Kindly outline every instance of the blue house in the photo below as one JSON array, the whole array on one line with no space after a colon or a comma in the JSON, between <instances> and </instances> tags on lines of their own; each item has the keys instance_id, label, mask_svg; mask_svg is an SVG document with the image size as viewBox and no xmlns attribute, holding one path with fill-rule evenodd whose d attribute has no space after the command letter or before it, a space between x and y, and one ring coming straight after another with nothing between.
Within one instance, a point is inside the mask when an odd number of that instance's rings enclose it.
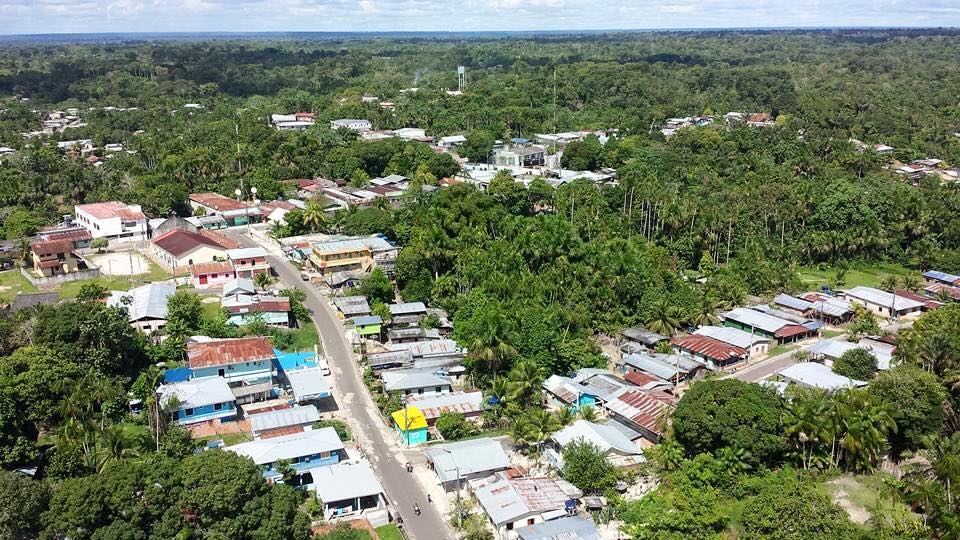
<instances>
[{"instance_id":1,"label":"blue house","mask_svg":"<svg viewBox=\"0 0 960 540\"><path fill-rule=\"evenodd\" d=\"M346 458L344 447L334 428L326 427L321 429L311 430L238 444L225 449L251 459L263 469L263 475L269 480L278 480L282 475L276 470L282 460L290 465L297 472L305 472L309 469L336 464Z\"/></svg>"},{"instance_id":2,"label":"blue house","mask_svg":"<svg viewBox=\"0 0 960 540\"><path fill-rule=\"evenodd\" d=\"M229 419L235 417L237 413L234 395L225 379L217 377L171 383L162 385L157 390L161 406L167 407L167 411L172 414L175 422L183 425L217 419Z\"/></svg>"},{"instance_id":3,"label":"blue house","mask_svg":"<svg viewBox=\"0 0 960 540\"><path fill-rule=\"evenodd\" d=\"M187 353L194 380L209 377L218 377L226 380L239 404L243 404L268 398L272 390L273 382L273 362L277 355L266 337L250 337L245 338L202 341L189 343Z\"/></svg>"}]
</instances>

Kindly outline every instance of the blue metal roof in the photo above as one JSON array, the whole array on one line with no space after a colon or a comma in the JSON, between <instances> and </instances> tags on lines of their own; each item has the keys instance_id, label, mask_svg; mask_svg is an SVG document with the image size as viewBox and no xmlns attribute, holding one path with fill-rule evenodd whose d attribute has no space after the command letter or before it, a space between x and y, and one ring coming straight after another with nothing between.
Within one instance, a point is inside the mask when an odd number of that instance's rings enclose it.
<instances>
[{"instance_id":1,"label":"blue metal roof","mask_svg":"<svg viewBox=\"0 0 960 540\"><path fill-rule=\"evenodd\" d=\"M190 368L184 367L180 367L178 368L173 368L169 369L164 372L164 383L172 383L188 381L192 375Z\"/></svg>"},{"instance_id":2,"label":"blue metal roof","mask_svg":"<svg viewBox=\"0 0 960 540\"><path fill-rule=\"evenodd\" d=\"M939 271L934 270L930 270L923 273L923 276L932 279L943 282L952 284L960 280L960 276L955 275Z\"/></svg>"},{"instance_id":3,"label":"blue metal roof","mask_svg":"<svg viewBox=\"0 0 960 540\"><path fill-rule=\"evenodd\" d=\"M383 322L381 316L372 315L370 316L364 316L352 318L355 325L362 326L380 324Z\"/></svg>"},{"instance_id":4,"label":"blue metal roof","mask_svg":"<svg viewBox=\"0 0 960 540\"><path fill-rule=\"evenodd\" d=\"M313 360L316 355L312 352L303 352L283 353L274 348L274 352L277 356L275 363L281 370L286 371L307 367L316 367L316 362Z\"/></svg>"}]
</instances>

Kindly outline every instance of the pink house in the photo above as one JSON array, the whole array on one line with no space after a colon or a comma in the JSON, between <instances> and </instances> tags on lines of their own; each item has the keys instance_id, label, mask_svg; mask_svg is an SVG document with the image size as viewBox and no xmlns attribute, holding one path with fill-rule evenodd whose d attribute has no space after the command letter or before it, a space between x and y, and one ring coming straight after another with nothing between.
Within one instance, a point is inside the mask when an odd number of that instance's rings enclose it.
<instances>
[{"instance_id":1,"label":"pink house","mask_svg":"<svg viewBox=\"0 0 960 540\"><path fill-rule=\"evenodd\" d=\"M193 286L198 289L204 289L210 287L219 287L232 280L236 277L236 273L229 261L218 262L209 262L190 265L189 270L191 277Z\"/></svg>"}]
</instances>

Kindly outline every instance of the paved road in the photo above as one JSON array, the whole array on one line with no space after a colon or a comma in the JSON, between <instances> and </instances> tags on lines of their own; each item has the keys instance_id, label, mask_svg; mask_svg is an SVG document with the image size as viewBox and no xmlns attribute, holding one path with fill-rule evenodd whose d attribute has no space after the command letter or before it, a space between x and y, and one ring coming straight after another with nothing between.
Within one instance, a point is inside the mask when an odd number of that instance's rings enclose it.
<instances>
[{"instance_id":1,"label":"paved road","mask_svg":"<svg viewBox=\"0 0 960 540\"><path fill-rule=\"evenodd\" d=\"M728 376L740 380L747 382L758 382L784 369L794 363L793 355L797 350L792 350L785 353L765 359L751 366L742 369Z\"/></svg>"},{"instance_id":2,"label":"paved road","mask_svg":"<svg viewBox=\"0 0 960 540\"><path fill-rule=\"evenodd\" d=\"M324 351L329 361L340 409L338 415L350 420L355 435L375 470L392 504L392 513L403 516L404 528L408 537L415 540L429 540L452 537L447 525L434 505L426 504L427 493L404 466L407 461L398 443L385 439L392 434L383 428L383 420L363 382L350 345L345 338L344 330L338 318L333 314L328 302L313 285L303 282L296 267L282 257L270 256L268 260L285 286L298 288L307 294L305 302L319 331ZM256 246L254 241L231 231L231 237L247 247ZM417 517L413 511L413 503L420 503L422 515Z\"/></svg>"}]
</instances>

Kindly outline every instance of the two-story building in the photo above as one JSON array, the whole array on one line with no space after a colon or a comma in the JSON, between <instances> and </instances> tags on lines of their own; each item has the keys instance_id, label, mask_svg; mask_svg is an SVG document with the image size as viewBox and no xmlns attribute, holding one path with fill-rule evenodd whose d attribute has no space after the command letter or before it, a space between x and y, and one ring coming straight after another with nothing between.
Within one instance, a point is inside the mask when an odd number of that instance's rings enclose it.
<instances>
[{"instance_id":1,"label":"two-story building","mask_svg":"<svg viewBox=\"0 0 960 540\"><path fill-rule=\"evenodd\" d=\"M367 272L373 268L373 255L370 247L360 240L341 240L343 241L314 243L311 247L310 261L314 268L323 275L328 275L337 272L353 270Z\"/></svg>"},{"instance_id":2,"label":"two-story building","mask_svg":"<svg viewBox=\"0 0 960 540\"><path fill-rule=\"evenodd\" d=\"M207 215L221 216L228 226L241 226L250 223L258 223L261 219L260 208L254 203L250 203L215 193L204 192L202 193L194 193L189 195L189 203L194 211L201 210Z\"/></svg>"},{"instance_id":3,"label":"two-story building","mask_svg":"<svg viewBox=\"0 0 960 540\"><path fill-rule=\"evenodd\" d=\"M175 423L184 425L219 419L223 420L235 417L237 413L234 395L224 378L210 377L166 384L159 386L157 391L161 406L172 415Z\"/></svg>"},{"instance_id":4,"label":"two-story building","mask_svg":"<svg viewBox=\"0 0 960 540\"><path fill-rule=\"evenodd\" d=\"M76 222L89 231L93 238L105 238L110 241L125 242L146 240L148 236L147 219L143 213L140 205L130 205L117 201L109 201L75 206Z\"/></svg>"},{"instance_id":5,"label":"two-story building","mask_svg":"<svg viewBox=\"0 0 960 540\"><path fill-rule=\"evenodd\" d=\"M74 243L69 240L41 240L31 243L31 259L34 272L45 277L66 274L79 271L81 264L81 260L75 253Z\"/></svg>"},{"instance_id":6,"label":"two-story building","mask_svg":"<svg viewBox=\"0 0 960 540\"><path fill-rule=\"evenodd\" d=\"M154 238L151 243L150 257L166 270L175 273L186 273L191 265L203 263L223 261L227 259L227 247L211 233L206 234L178 229L174 229Z\"/></svg>"},{"instance_id":7,"label":"two-story building","mask_svg":"<svg viewBox=\"0 0 960 540\"><path fill-rule=\"evenodd\" d=\"M232 249L227 251L227 258L231 263L238 278L248 278L252 279L255 275L264 273L270 276L271 272L271 267L267 259L267 253L263 248L257 247L245 248Z\"/></svg>"},{"instance_id":8,"label":"two-story building","mask_svg":"<svg viewBox=\"0 0 960 540\"><path fill-rule=\"evenodd\" d=\"M266 337L247 337L245 338L225 339L190 342L187 347L189 366L195 379L207 377L220 377L227 381L235 397L240 404L266 399L271 393L273 382L273 363L277 355Z\"/></svg>"},{"instance_id":9,"label":"two-story building","mask_svg":"<svg viewBox=\"0 0 960 540\"><path fill-rule=\"evenodd\" d=\"M275 481L282 478L282 474L277 470L282 461L299 474L313 468L337 464L346 457L344 447L333 426L319 429L303 431L296 433L251 441L227 447L226 450L250 458L254 463L262 468L264 476L269 480Z\"/></svg>"}]
</instances>

